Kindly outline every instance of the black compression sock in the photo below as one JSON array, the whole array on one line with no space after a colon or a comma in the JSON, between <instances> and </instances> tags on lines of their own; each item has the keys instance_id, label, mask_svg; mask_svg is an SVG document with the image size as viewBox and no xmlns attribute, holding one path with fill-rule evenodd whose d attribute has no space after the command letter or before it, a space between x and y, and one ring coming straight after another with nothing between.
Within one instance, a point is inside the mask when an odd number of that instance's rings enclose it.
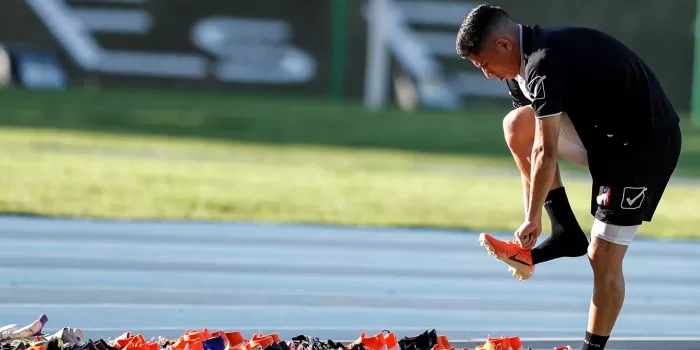
<instances>
[{"instance_id":1,"label":"black compression sock","mask_svg":"<svg viewBox=\"0 0 700 350\"><path fill-rule=\"evenodd\" d=\"M610 336L599 336L591 333L587 331L585 337L584 343L582 349L583 350L604 350L605 347Z\"/></svg>"},{"instance_id":2,"label":"black compression sock","mask_svg":"<svg viewBox=\"0 0 700 350\"><path fill-rule=\"evenodd\" d=\"M560 187L549 192L545 201L544 207L549 217L552 224L551 235L542 243L531 250L533 265L563 257L577 257L586 255L589 242L587 237L581 228L570 206L564 187Z\"/></svg>"}]
</instances>

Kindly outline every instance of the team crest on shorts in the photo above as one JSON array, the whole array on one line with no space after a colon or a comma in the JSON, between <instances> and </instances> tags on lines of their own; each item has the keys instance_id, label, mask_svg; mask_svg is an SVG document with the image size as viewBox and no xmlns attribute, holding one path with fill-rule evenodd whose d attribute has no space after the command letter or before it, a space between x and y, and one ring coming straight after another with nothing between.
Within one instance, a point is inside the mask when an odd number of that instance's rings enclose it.
<instances>
[{"instance_id":1,"label":"team crest on shorts","mask_svg":"<svg viewBox=\"0 0 700 350\"><path fill-rule=\"evenodd\" d=\"M599 191L599 193L596 198L598 205L603 206L609 206L610 201L611 189L609 186L600 186Z\"/></svg>"}]
</instances>

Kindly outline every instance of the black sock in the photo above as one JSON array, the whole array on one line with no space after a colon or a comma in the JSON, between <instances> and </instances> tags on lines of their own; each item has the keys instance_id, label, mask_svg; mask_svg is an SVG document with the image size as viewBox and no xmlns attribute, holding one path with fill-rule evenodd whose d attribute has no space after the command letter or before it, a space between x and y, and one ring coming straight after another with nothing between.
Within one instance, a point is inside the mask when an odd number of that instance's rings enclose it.
<instances>
[{"instance_id":1,"label":"black sock","mask_svg":"<svg viewBox=\"0 0 700 350\"><path fill-rule=\"evenodd\" d=\"M563 257L577 257L586 255L589 242L587 237L581 228L570 206L564 187L560 187L549 192L545 201L544 207L549 217L552 224L551 235L542 243L531 250L533 265Z\"/></svg>"},{"instance_id":2,"label":"black sock","mask_svg":"<svg viewBox=\"0 0 700 350\"><path fill-rule=\"evenodd\" d=\"M595 335L587 331L585 337L583 346L581 350L604 350L605 347L610 336L603 336Z\"/></svg>"}]
</instances>

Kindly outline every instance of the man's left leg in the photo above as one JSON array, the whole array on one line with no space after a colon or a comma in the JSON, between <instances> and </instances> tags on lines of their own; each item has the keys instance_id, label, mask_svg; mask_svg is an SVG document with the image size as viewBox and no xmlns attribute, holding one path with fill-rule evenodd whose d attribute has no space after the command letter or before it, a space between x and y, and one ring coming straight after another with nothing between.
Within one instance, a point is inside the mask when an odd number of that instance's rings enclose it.
<instances>
[{"instance_id":1,"label":"man's left leg","mask_svg":"<svg viewBox=\"0 0 700 350\"><path fill-rule=\"evenodd\" d=\"M595 218L591 232L591 242L588 253L594 276L593 296L590 304L588 326L582 350L603 350L611 334L623 306L625 293L625 283L622 265L627 250L642 223L651 221L670 179L676 168L681 149L682 139L680 128L676 126L666 134L659 134L651 154L617 162L606 157L608 163L592 171L593 181L591 211Z\"/></svg>"},{"instance_id":2,"label":"man's left leg","mask_svg":"<svg viewBox=\"0 0 700 350\"><path fill-rule=\"evenodd\" d=\"M627 249L639 226L619 226L606 224L596 219L591 232L592 238L588 253L594 276L594 283L593 294L590 305L588 326L584 342L583 350L603 350L620 313L623 305L625 293L625 284L622 266Z\"/></svg>"},{"instance_id":3,"label":"man's left leg","mask_svg":"<svg viewBox=\"0 0 700 350\"><path fill-rule=\"evenodd\" d=\"M593 293L590 304L588 325L582 350L603 350L608 340L623 306L625 291L625 284L622 265L627 250L642 223L654 209L660 198L659 186L655 184L647 165L634 167L635 162L630 160L622 161L606 159L606 164L599 164L593 168L592 174L593 180L591 196L591 213L595 218L591 231L591 243L588 248L588 256L593 272Z\"/></svg>"}]
</instances>

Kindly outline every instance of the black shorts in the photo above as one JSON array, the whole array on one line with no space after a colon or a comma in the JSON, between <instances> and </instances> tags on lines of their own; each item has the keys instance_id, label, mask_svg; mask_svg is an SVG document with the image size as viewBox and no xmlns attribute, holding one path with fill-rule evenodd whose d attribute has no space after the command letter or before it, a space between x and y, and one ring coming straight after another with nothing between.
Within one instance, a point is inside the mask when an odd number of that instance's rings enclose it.
<instances>
[{"instance_id":1,"label":"black shorts","mask_svg":"<svg viewBox=\"0 0 700 350\"><path fill-rule=\"evenodd\" d=\"M673 173L677 165L681 150L682 139L680 126L676 125L663 133L659 133L653 141L653 147L645 147L645 151L624 151L624 146L616 145L610 145L611 152L602 151L593 156L589 156L589 168L592 178L591 214L597 219L605 223L621 226L631 226L640 225L644 221L650 222Z\"/></svg>"}]
</instances>

